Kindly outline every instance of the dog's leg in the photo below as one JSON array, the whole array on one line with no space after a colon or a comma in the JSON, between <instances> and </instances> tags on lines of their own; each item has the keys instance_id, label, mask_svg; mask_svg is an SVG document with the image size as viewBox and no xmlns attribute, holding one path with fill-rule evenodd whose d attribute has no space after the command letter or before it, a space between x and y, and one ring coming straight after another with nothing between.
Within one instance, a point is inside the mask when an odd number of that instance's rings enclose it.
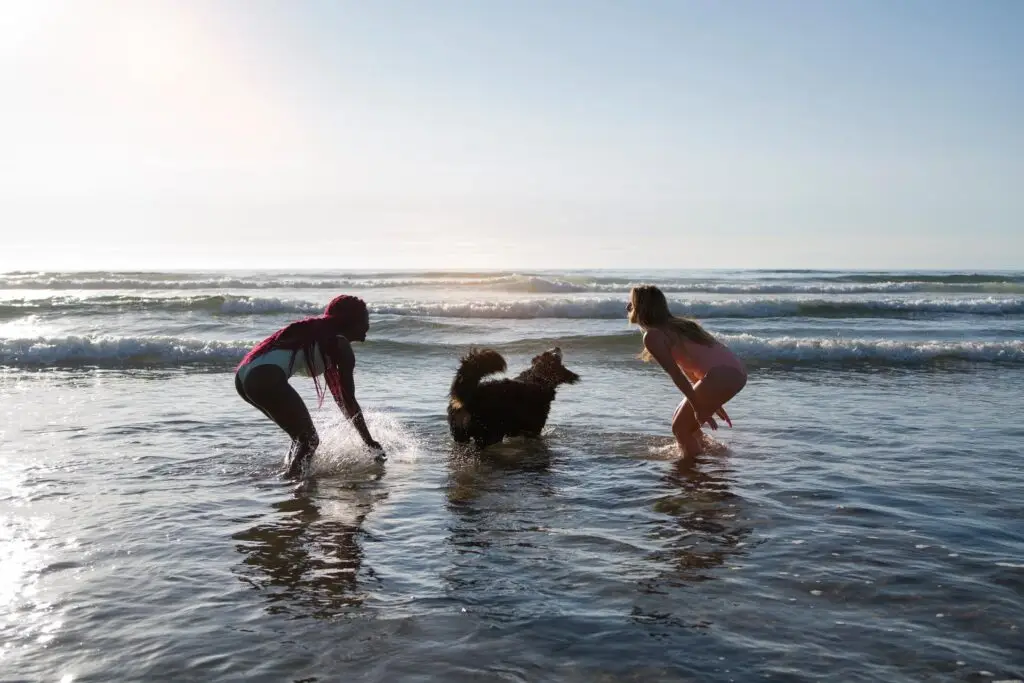
<instances>
[{"instance_id":1,"label":"dog's leg","mask_svg":"<svg viewBox=\"0 0 1024 683\"><path fill-rule=\"evenodd\" d=\"M472 434L471 428L472 424L472 420L471 416L467 410L463 408L453 410L449 408L449 423L450 431L454 441L458 443L465 443L471 440Z\"/></svg>"},{"instance_id":2,"label":"dog's leg","mask_svg":"<svg viewBox=\"0 0 1024 683\"><path fill-rule=\"evenodd\" d=\"M488 431L476 436L476 444L479 449L483 449L495 444L500 443L503 439L503 435L499 432Z\"/></svg>"}]
</instances>

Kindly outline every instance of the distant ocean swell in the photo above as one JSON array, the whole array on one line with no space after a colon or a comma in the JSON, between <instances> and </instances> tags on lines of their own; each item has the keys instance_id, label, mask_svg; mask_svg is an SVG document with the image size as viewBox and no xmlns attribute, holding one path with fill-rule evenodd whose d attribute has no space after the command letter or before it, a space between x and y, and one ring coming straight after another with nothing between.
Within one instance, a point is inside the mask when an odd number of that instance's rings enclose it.
<instances>
[{"instance_id":1,"label":"distant ocean swell","mask_svg":"<svg viewBox=\"0 0 1024 683\"><path fill-rule=\"evenodd\" d=\"M844 318L849 317L891 317L946 314L992 316L1024 315L1024 297L984 297L879 298L875 299L821 299L768 297L727 299L712 301L672 297L672 303L679 312L700 318L736 317L741 318L812 317ZM54 312L65 314L119 314L127 312L192 312L224 315L319 314L324 306L317 302L287 298L228 295L161 297L145 297L125 295L91 297L58 296L45 298L8 300L0 305L0 320ZM490 318L523 319L552 318L609 319L624 317L624 296L613 297L539 298L507 301L445 302L440 301L370 304L375 314L453 318Z\"/></svg>"},{"instance_id":2,"label":"distant ocean swell","mask_svg":"<svg viewBox=\"0 0 1024 683\"><path fill-rule=\"evenodd\" d=\"M228 276L212 274L145 273L9 273L0 276L0 290L215 290L350 290L391 288L462 288L525 293L624 293L640 282L625 278L567 275L500 273L365 274L344 276L298 274L266 276ZM818 274L814 277L742 281L733 279L649 277L643 281L657 284L668 293L768 294L830 294L935 292L1024 293L1024 276L991 274L960 274L940 275L918 274Z\"/></svg>"},{"instance_id":3,"label":"distant ocean swell","mask_svg":"<svg viewBox=\"0 0 1024 683\"><path fill-rule=\"evenodd\" d=\"M812 366L842 363L862 363L881 366L927 366L946 361L1024 365L1024 341L977 342L961 341L915 341L825 338L764 337L742 334L720 336L751 365L782 363ZM0 366L26 368L48 366L146 367L231 366L237 363L256 340L207 341L189 338L162 336L126 337L104 336L69 336L50 338L0 339ZM524 340L495 346L504 351L529 353L555 343L561 344L567 353L636 354L639 342L636 332L619 334ZM368 343L360 352L396 355L407 353L449 354L454 357L465 349L462 345L439 343L413 343L383 340Z\"/></svg>"}]
</instances>

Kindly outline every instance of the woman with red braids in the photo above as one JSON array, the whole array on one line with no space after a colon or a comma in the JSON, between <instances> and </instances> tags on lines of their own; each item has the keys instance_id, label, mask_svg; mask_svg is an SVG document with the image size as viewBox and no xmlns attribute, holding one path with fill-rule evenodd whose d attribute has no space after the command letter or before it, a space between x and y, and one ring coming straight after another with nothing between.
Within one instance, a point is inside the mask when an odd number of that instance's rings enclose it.
<instances>
[{"instance_id":1,"label":"woman with red braids","mask_svg":"<svg viewBox=\"0 0 1024 683\"><path fill-rule=\"evenodd\" d=\"M303 474L320 441L306 405L288 381L294 372L312 377L320 406L325 392L320 380L321 375L337 404L353 424L368 447L378 452L376 458L380 463L387 459L382 448L370 435L355 395L353 374L355 362L351 342L364 342L369 328L368 310L363 299L343 294L330 301L323 315L293 322L261 342L247 354L236 369L235 382L236 390L245 401L261 411L292 438L292 447L286 476L292 478Z\"/></svg>"}]
</instances>

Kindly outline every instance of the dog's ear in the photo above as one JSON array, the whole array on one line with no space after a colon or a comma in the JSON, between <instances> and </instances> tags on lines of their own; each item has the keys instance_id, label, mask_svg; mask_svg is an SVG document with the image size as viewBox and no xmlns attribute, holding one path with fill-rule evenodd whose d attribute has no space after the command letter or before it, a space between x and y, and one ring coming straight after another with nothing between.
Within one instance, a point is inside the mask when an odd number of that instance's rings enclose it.
<instances>
[{"instance_id":1,"label":"dog's ear","mask_svg":"<svg viewBox=\"0 0 1024 683\"><path fill-rule=\"evenodd\" d=\"M561 366L562 362L562 350L557 346L546 350L532 360L534 364L541 363L546 365Z\"/></svg>"},{"instance_id":2,"label":"dog's ear","mask_svg":"<svg viewBox=\"0 0 1024 683\"><path fill-rule=\"evenodd\" d=\"M554 349L548 349L533 357L531 361L531 365L536 366L546 366L551 364L553 360L560 361L560 351L557 355Z\"/></svg>"},{"instance_id":3,"label":"dog's ear","mask_svg":"<svg viewBox=\"0 0 1024 683\"><path fill-rule=\"evenodd\" d=\"M548 353L552 359L554 367L557 371L557 378L560 383L574 384L580 381L581 377L564 366L560 347L554 347Z\"/></svg>"}]
</instances>

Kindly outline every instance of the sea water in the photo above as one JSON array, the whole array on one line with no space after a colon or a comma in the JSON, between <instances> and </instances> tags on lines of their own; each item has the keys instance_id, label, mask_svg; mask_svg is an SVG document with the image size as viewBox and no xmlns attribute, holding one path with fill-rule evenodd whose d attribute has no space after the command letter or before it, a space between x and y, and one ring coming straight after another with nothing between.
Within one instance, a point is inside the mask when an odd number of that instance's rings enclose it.
<instances>
[{"instance_id":1,"label":"sea water","mask_svg":"<svg viewBox=\"0 0 1024 683\"><path fill-rule=\"evenodd\" d=\"M1024 677L1024 422L1024 273L717 271L459 272L330 272L6 273L0 277L0 675L3 681L269 680L836 681L1009 680ZM279 478L288 438L234 392L232 369L253 344L292 320L315 313L340 292L365 298L373 321L367 343L357 345L356 393L390 461L377 467L332 403L317 409L310 380L292 380L314 412L323 441L311 479L298 487ZM713 448L695 464L679 464L668 423L680 395L660 369L639 361L640 334L624 320L628 290L635 283L659 284L677 313L695 316L740 354L751 370L747 388L727 407L736 427L712 432ZM497 348L516 372L535 354L557 344L582 383L561 388L542 441L511 440L482 454L453 447L445 420L446 393L460 355L474 345Z\"/></svg>"}]
</instances>

